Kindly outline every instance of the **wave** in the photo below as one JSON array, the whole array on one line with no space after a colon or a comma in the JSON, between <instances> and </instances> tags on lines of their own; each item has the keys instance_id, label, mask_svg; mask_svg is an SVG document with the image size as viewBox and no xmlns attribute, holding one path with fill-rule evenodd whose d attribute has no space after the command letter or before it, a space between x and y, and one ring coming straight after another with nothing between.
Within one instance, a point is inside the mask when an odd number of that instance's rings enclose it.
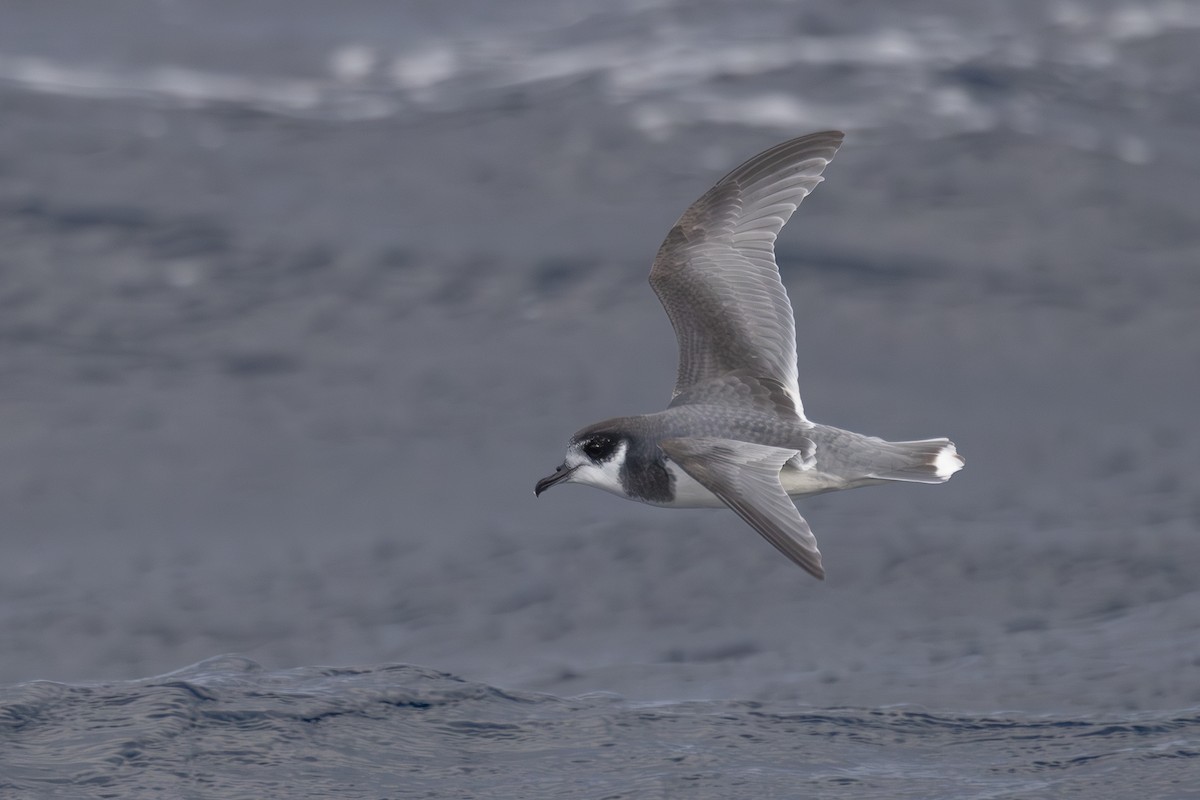
<instances>
[{"instance_id":1,"label":"wave","mask_svg":"<svg viewBox=\"0 0 1200 800\"><path fill-rule=\"evenodd\" d=\"M813 33L803 17L765 6L758 13L719 11L685 16L675 3L644 4L567 20L532 32L485 31L455 38L414 37L420 44L388 46L360 41L329 43L317 77L268 76L220 72L179 64L146 64L135 68L0 54L0 81L20 90L82 97L131 98L185 105L230 104L272 114L350 121L500 107L512 96L587 86L603 102L624 110L628 124L651 139L667 139L678 129L701 122L793 131L816 125L856 129L909 128L931 135L991 130L1001 125L1029 133L1046 132L1084 148L1106 147L1092 134L1085 107L1063 111L1040 97L1039 82L1097 84L1130 97L1146 91L1144 57L1135 49L1146 40L1200 28L1200 12L1194 5L1169 1L1103 10L1063 1L1040 10L1041 20L1014 13L991 17L907 15L858 33ZM1139 164L1152 156L1145 142L1126 136L1109 145L1119 157ZM778 22L744 29L735 24L744 17Z\"/></svg>"},{"instance_id":2,"label":"wave","mask_svg":"<svg viewBox=\"0 0 1200 800\"><path fill-rule=\"evenodd\" d=\"M0 738L5 742L6 768L0 779L0 796L69 797L84 791L134 797L167 793L227 797L525 796L558 797L571 790L588 796L637 795L687 790L700 797L795 796L796 792L849 789L858 797L934 796L995 797L1078 791L1097 798L1131 796L1134 790L1159 798L1186 796L1200 751L1200 710L1142 713L1119 717L1073 718L1017 714L970 715L934 713L918 708L834 709L734 701L634 704L608 694L567 698L501 689L422 667L395 665L354 668L310 667L272 672L245 658L224 655L160 677L128 682L73 685L37 681L0 690Z\"/></svg>"}]
</instances>

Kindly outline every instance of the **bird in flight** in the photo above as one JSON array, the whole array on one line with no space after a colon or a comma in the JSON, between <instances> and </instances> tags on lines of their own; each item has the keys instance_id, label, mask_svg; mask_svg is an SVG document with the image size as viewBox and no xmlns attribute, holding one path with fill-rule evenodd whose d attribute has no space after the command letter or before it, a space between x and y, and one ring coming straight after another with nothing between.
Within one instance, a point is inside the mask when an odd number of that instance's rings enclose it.
<instances>
[{"instance_id":1,"label":"bird in flight","mask_svg":"<svg viewBox=\"0 0 1200 800\"><path fill-rule=\"evenodd\" d=\"M610 419L587 426L570 437L564 462L534 487L537 495L563 482L590 485L628 499L666 507L728 507L792 561L817 578L825 577L815 535L790 498L895 481L937 484L946 481L965 464L948 438L892 442L813 422L806 417L799 393L794 316L775 261L774 241L802 200L816 187L843 140L842 132L828 131L800 137L775 146L741 164L690 206L668 233L653 262L649 280L674 327L679 349L677 376L669 407L656 413Z\"/></svg>"}]
</instances>

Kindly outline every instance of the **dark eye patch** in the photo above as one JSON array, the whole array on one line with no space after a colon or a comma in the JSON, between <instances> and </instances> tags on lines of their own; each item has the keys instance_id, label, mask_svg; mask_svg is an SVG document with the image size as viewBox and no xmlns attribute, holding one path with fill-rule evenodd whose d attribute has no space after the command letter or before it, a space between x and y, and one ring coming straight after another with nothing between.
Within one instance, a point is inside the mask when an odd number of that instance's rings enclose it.
<instances>
[{"instance_id":1,"label":"dark eye patch","mask_svg":"<svg viewBox=\"0 0 1200 800\"><path fill-rule=\"evenodd\" d=\"M584 442L582 448L585 454L594 461L600 462L608 459L616 449L617 441L615 438L605 435L598 435L591 437Z\"/></svg>"}]
</instances>

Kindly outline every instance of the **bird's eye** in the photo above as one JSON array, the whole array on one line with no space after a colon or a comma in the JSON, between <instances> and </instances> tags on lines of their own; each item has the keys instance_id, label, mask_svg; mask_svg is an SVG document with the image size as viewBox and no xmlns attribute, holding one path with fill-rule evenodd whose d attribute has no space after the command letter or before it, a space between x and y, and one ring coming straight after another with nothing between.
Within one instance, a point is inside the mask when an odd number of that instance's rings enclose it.
<instances>
[{"instance_id":1,"label":"bird's eye","mask_svg":"<svg viewBox=\"0 0 1200 800\"><path fill-rule=\"evenodd\" d=\"M591 459L596 462L600 462L606 460L612 454L616 447L617 442L614 438L607 436L592 436L583 443L582 448L585 454Z\"/></svg>"}]
</instances>

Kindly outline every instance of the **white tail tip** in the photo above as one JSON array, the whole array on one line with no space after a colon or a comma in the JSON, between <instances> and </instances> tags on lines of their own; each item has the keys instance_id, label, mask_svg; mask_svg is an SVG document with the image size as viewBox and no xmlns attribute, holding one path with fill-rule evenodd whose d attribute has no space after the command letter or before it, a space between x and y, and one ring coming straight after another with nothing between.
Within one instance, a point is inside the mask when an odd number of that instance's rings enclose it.
<instances>
[{"instance_id":1,"label":"white tail tip","mask_svg":"<svg viewBox=\"0 0 1200 800\"><path fill-rule=\"evenodd\" d=\"M958 453L954 444L950 442L938 452L934 460L935 475L943 480L947 480L955 473L963 468L965 461Z\"/></svg>"}]
</instances>

